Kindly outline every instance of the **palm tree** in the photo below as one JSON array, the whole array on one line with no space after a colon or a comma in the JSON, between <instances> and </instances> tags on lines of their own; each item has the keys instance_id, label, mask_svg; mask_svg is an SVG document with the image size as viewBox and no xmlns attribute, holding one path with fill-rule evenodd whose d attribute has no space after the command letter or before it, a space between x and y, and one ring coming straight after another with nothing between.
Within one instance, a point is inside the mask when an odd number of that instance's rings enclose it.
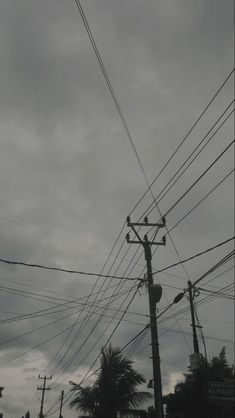
<instances>
[{"instance_id":1,"label":"palm tree","mask_svg":"<svg viewBox=\"0 0 235 418\"><path fill-rule=\"evenodd\" d=\"M132 368L133 361L123 355L120 348L114 348L110 345L109 347L101 350L101 366L98 372L96 382L90 387L83 387L73 382L69 382L72 386L71 391L76 394L70 404L70 408L75 408L79 410L93 418L113 418L133 416L143 416L139 410L139 415L137 409L147 400L152 396L147 392L138 392L137 387L145 382L144 377Z\"/></svg>"}]
</instances>

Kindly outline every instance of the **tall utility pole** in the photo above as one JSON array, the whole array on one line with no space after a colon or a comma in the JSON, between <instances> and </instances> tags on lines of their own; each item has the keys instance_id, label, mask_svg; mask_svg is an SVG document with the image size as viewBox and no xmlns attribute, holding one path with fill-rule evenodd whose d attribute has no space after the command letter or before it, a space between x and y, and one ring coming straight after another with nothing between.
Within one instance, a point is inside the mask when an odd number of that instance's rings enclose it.
<instances>
[{"instance_id":1,"label":"tall utility pole","mask_svg":"<svg viewBox=\"0 0 235 418\"><path fill-rule=\"evenodd\" d=\"M46 386L46 381L52 379L52 376L48 377L47 376L41 377L39 374L38 378L43 380L43 385L37 387L37 390L41 390L42 392L41 404L40 409L39 418L43 418L44 417L43 412L44 403L45 391L47 391L51 390L51 388L50 386Z\"/></svg>"},{"instance_id":2,"label":"tall utility pole","mask_svg":"<svg viewBox=\"0 0 235 418\"><path fill-rule=\"evenodd\" d=\"M61 393L60 401L60 405L59 418L63 418L62 413L63 404L64 394L64 390L62 390Z\"/></svg>"},{"instance_id":3,"label":"tall utility pole","mask_svg":"<svg viewBox=\"0 0 235 418\"><path fill-rule=\"evenodd\" d=\"M157 326L156 313L156 297L154 297L154 287L152 271L152 254L151 249L152 245L165 245L166 240L164 236L160 242L156 242L155 239L159 228L165 227L165 218L162 218L162 221L158 223L149 223L147 217L144 218L144 222L139 222L133 223L130 221L130 217L127 217L127 226L130 226L138 240L130 240L130 236L128 233L126 237L128 243L133 244L140 244L143 246L147 268L147 281L148 285L149 305L150 314L151 336L152 353L153 371L154 393L154 402L156 414L157 418L164 418L163 412L162 393L161 373L160 362L159 347ZM157 231L152 241L148 241L147 233L142 240L135 227L140 227L156 227ZM157 296L158 302L161 296L161 294L159 298Z\"/></svg>"}]
</instances>

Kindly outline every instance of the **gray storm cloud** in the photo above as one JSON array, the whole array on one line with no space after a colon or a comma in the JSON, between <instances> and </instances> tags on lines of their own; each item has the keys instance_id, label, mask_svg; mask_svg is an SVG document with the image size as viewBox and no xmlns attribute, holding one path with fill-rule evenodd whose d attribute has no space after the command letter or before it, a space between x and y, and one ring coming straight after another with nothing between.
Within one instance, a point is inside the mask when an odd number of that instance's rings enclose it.
<instances>
[{"instance_id":1,"label":"gray storm cloud","mask_svg":"<svg viewBox=\"0 0 235 418\"><path fill-rule=\"evenodd\" d=\"M146 189L145 181L117 114L100 69L73 1L20 0L16 2L1 0L0 5L0 118L1 122L0 159L0 258L100 272L126 217ZM117 1L91 0L84 3L84 8L149 181L153 180L201 111L233 67L233 1L125 0ZM34 415L39 411L39 399L36 391L37 375L47 371L47 365L64 340L62 353L69 347L73 334L66 340L67 332L30 352L32 348L74 324L75 315L0 347L1 377L5 390L1 405L5 416L20 416L29 408ZM91 291L95 279L0 264L0 299L2 319L55 306L58 299L45 299L43 295L68 299L84 297ZM231 177L171 233L182 258L186 258L232 235L233 208L232 197ZM172 324L174 331L160 337L164 387L185 370L192 345L189 319L187 315L179 324L185 332L185 341L174 319L158 325L161 333ZM54 385L47 402L47 408L58 399L61 388L67 390L70 373L75 380L85 373L110 335L113 325L104 332L110 318L106 317L95 326L98 316L94 314L80 338L80 344L95 325L94 331L75 362L63 373L63 366L59 367L53 381L64 380L62 387ZM163 214L232 140L233 128L230 120L159 205ZM157 195L232 99L233 84L231 79L179 154L153 187L153 193ZM198 308L205 335L230 341L233 335L232 304L220 298ZM169 215L167 222L170 228L207 193L233 166L233 155L229 151L188 196ZM1 343L57 319L67 312L1 325ZM144 266L144 257L140 258L134 268L128 267L135 250L131 248L118 268L126 250L127 244L114 261L117 250L109 260L105 271L118 269L118 274L138 275ZM186 284L183 268L175 268L169 272L182 278L160 274L155 277L163 284L164 292L160 309L173 299L178 290L164 287L168 285L183 289ZM196 279L221 258L230 247L226 247L186 266L191 280ZM141 325L123 321L112 340L114 344L123 345L141 329ZM143 352L134 354L137 367L150 379L151 371L149 340L147 335L142 344ZM178 261L169 239L166 248L159 250L153 260L154 270ZM146 292L142 290L131 306L131 311L146 314L148 307ZM131 217L136 220L152 201L148 193ZM207 339L208 352L216 355L224 341ZM127 320L145 324L148 318L126 315ZM223 287L232 281L232 270L221 277ZM82 361L103 332L103 336L88 357ZM226 342L227 352L232 362L232 344ZM24 351L29 352L10 363L6 362ZM71 357L77 353L77 341L69 352ZM121 305L121 298L112 305L114 309ZM34 293L39 295L20 294L17 290ZM151 214L152 220L159 216L156 210ZM218 278L213 285L222 286ZM66 409L66 416L72 416L72 412ZM189 305L186 298L181 307ZM115 312L110 310L106 316L112 316Z\"/></svg>"}]
</instances>

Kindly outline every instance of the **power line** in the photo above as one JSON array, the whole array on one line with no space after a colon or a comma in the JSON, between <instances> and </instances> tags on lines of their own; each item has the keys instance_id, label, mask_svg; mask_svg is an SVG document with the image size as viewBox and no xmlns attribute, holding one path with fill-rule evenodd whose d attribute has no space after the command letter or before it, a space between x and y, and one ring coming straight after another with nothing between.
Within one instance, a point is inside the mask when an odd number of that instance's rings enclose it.
<instances>
[{"instance_id":1,"label":"power line","mask_svg":"<svg viewBox=\"0 0 235 418\"><path fill-rule=\"evenodd\" d=\"M145 330L150 327L148 323L145 328L139 333L122 348L123 349L124 349L130 344L143 333L147 331ZM226 342L231 343L233 342L229 340L219 339L215 337L211 337L207 336L208 339L211 339ZM83 382L93 376L99 369L96 370L88 376L89 372L87 373L83 381ZM51 416L55 411L51 412L55 405L53 405L53 407L47 412L46 416ZM211 298L212 297L206 297L201 300L196 304L201 304L205 299L205 301ZM160 333L160 337L170 330L173 327L171 326L165 330L164 331L161 335ZM66 401L66 403L68 402L71 397L71 395L69 395ZM173 332L179 332L181 331L173 330ZM181 311L177 313L178 316L181 312ZM93 366L93 365L89 368L91 369ZM188 310L189 310L189 308L185 308Z\"/></svg>"},{"instance_id":2,"label":"power line","mask_svg":"<svg viewBox=\"0 0 235 418\"><path fill-rule=\"evenodd\" d=\"M129 346L133 341L145 332L149 328L149 324L147 324L143 329L142 331L141 331L122 348L122 350L123 350ZM225 342L231 343L233 342L229 340L221 339L214 337L206 336L206 338L220 341ZM89 372L89 370L85 377L83 381L83 382L93 376L99 369L100 368L98 368L88 376ZM49 409L49 410L46 414L46 416L51 416L54 412L55 414L56 410L52 412L51 412L55 406L54 404L53 407ZM162 336L172 328L172 326L170 326L170 327L164 330L162 334L160 334L160 338ZM69 395L66 401L66 403L68 402L71 397L71 395ZM203 302L205 300L203 299L208 299L211 297L207 297L202 299ZM174 330L171 331L174 332L178 332L180 331ZM201 301L198 301L200 302L196 304L200 304ZM181 313L180 312L176 314L178 315ZM186 334L190 334L191 335L190 333L186 332ZM94 366L92 365L90 369ZM187 308L186 308L187 310L189 309ZM80 385L82 384L81 382Z\"/></svg>"},{"instance_id":3,"label":"power line","mask_svg":"<svg viewBox=\"0 0 235 418\"><path fill-rule=\"evenodd\" d=\"M105 254L109 254L108 251L102 250L98 248L92 247L88 245L83 244L63 236L44 230L42 230L33 225L31 225L12 219L8 218L10 217L0 216L0 220L11 223L24 228L30 229L41 234L49 236L55 239L59 239L88 249L94 251Z\"/></svg>"},{"instance_id":4,"label":"power line","mask_svg":"<svg viewBox=\"0 0 235 418\"><path fill-rule=\"evenodd\" d=\"M124 224L118 236L107 260L106 261L104 266L101 272L102 273L115 247L118 240L119 239L124 228L125 224ZM89 321L85 322L83 320L83 322L77 331L77 333L74 339L76 339L80 332L81 331L82 332L86 326L86 325L88 322ZM109 272L110 272L114 264L117 259L125 241L124 240L109 270ZM102 284L100 291L98 292L96 297L93 303L96 301L98 294L100 294L105 284L107 279L107 274L105 280ZM94 290L99 279L99 276L95 284L92 289L90 294L87 299L87 303L88 302ZM72 330L75 326L79 318L82 311L81 311L74 323L73 327L70 331L71 334ZM64 341L60 347L57 351L56 356L60 352L63 347L64 343L65 345L65 339ZM107 285L104 291L103 290L103 295L105 294L107 290ZM89 313L91 309L91 307L90 306ZM67 350L65 354L64 355L66 354L68 350ZM117 285L116 290L118 287Z\"/></svg>"},{"instance_id":5,"label":"power line","mask_svg":"<svg viewBox=\"0 0 235 418\"><path fill-rule=\"evenodd\" d=\"M175 317L175 321L177 326L178 326L179 330L181 333L185 343L187 346L190 353L190 348L185 337L181 327L177 319L177 317ZM163 294L167 302L170 309L171 309L171 304L170 304L168 299L166 295L163 290ZM153 252L153 256L154 255L159 247L160 246L156 246L156 248ZM155 234L154 232L150 239L150 241L151 243ZM141 271L140 276L143 275L144 269L144 267ZM139 257L140 258L142 256L143 252L144 251L142 251ZM151 231L153 228L150 229L150 230ZM173 314L174 316L174 311ZM137 249L138 251L138 248ZM181 264L181 261L180 262ZM160 285L160 282L159 283Z\"/></svg>"},{"instance_id":6,"label":"power line","mask_svg":"<svg viewBox=\"0 0 235 418\"><path fill-rule=\"evenodd\" d=\"M158 199L157 203L159 204L161 200L165 197L182 176L192 164L205 148L229 119L232 114L234 113L234 109L231 111L219 126L208 139L205 143L191 160L187 165L187 163L200 146L205 140L209 135L213 129L224 115L234 102L234 99L227 107L224 111L209 130L187 158L181 165L176 172L167 183L159 193L156 199ZM152 202L145 211L148 216L152 212L153 208ZM183 168L186 164L186 166L183 170ZM164 190L166 192L163 194Z\"/></svg>"},{"instance_id":7,"label":"power line","mask_svg":"<svg viewBox=\"0 0 235 418\"><path fill-rule=\"evenodd\" d=\"M227 80L226 78L225 83ZM233 69L232 73L234 71ZM231 72L230 76L232 74ZM230 77L229 75L228 79ZM222 89L222 86L221 87ZM230 103L230 105L231 105L231 104ZM221 118L221 117L220 116L220 118Z\"/></svg>"},{"instance_id":8,"label":"power line","mask_svg":"<svg viewBox=\"0 0 235 418\"><path fill-rule=\"evenodd\" d=\"M70 366L71 364L79 354L81 350L90 337L92 333L96 328L102 318L107 311L111 303L111 300L106 306L100 316L97 320L86 338L80 346L79 348L73 357L69 359L65 366L63 370L64 370ZM116 319L116 315L120 312L120 309L123 305L127 299L131 291L131 289L128 294L126 296L124 300L121 304L121 305L117 311L111 319L99 338L97 339L95 343L86 355L82 362L85 361L85 360L92 350L102 337L105 333L114 319ZM78 331L70 345L66 351L65 355L77 339L79 334L79 329ZM119 292L121 287L123 287L124 283L125 282L121 282L119 288ZM58 367L64 357L64 354L62 358L60 361L57 366ZM112 296L112 297L116 297L115 290ZM94 310L95 308L97 306L94 306ZM126 270L125 273L126 275Z\"/></svg>"},{"instance_id":9,"label":"power line","mask_svg":"<svg viewBox=\"0 0 235 418\"><path fill-rule=\"evenodd\" d=\"M78 355L80 350L88 339L93 331L96 327L96 326L99 322L99 321L102 317L102 315L106 312L110 305L110 303L108 303L108 304L98 320L97 321L94 326L90 332L88 336L79 349L75 356L72 356L74 357L70 359L69 364L70 366L72 360L73 362L75 358ZM136 255L134 253L134 255L130 261L129 265L126 269L123 275L126 275L129 267L130 266L134 256ZM73 342L71 342L70 346L71 346L74 341L78 338L78 335L80 331L80 327L75 336ZM100 339L107 329L111 323L112 322L111 320L100 337L99 339ZM124 280L123 282L120 282L118 286L120 291L120 285L122 288L124 284ZM125 257L128 251L128 248L122 259L122 261ZM115 272L116 273L119 268L121 264L121 261ZM132 269L128 274L129 277L129 275L133 269L133 266ZM69 348L65 351L67 352L70 347L68 347ZM116 319L114 315L113 319ZM119 310L120 312L120 307ZM61 362L62 358L60 361ZM117 312L118 314L118 311Z\"/></svg>"},{"instance_id":10,"label":"power line","mask_svg":"<svg viewBox=\"0 0 235 418\"><path fill-rule=\"evenodd\" d=\"M76 353L70 357L63 368L63 372L71 366L71 365L78 356L82 349L83 348L93 332L96 328L98 323L100 323L100 322L105 315L107 311L106 307L102 308L102 312L99 316L94 325L85 339L76 351ZM57 364L56 369L58 369L64 358L69 351L77 340L79 336L79 333L77 332L74 337L70 344L61 358ZM98 339L96 339L95 343L86 355L85 358L87 358L90 353L95 346L99 341L103 335L104 331ZM130 289L127 293L126 291L126 296L124 300L121 305L121 307L122 307L129 295L131 291ZM116 317L111 317L111 319L108 323L108 324L105 328L105 330L106 330L115 318ZM95 310L98 306L95 306L93 311L89 314L91 318L94 314ZM117 310L116 314L119 313L119 310ZM82 363L84 360L83 358ZM86 319L89 320L89 318ZM116 294L115 297L116 299Z\"/></svg>"},{"instance_id":11,"label":"power line","mask_svg":"<svg viewBox=\"0 0 235 418\"><path fill-rule=\"evenodd\" d=\"M174 204L167 212L166 211L165 218L174 208L192 189L201 179L217 162L230 147L234 142L234 139L222 152L210 165L197 179L184 193ZM166 227L167 233L169 236L176 252L178 257L180 261L178 264L181 264L187 277L188 277L187 273L184 266L183 261L180 256L170 234L170 230Z\"/></svg>"},{"instance_id":12,"label":"power line","mask_svg":"<svg viewBox=\"0 0 235 418\"><path fill-rule=\"evenodd\" d=\"M184 263L192 260L213 250L222 246L234 240L235 236L228 238L228 239L217 244L207 249L192 256L188 258L183 260ZM178 262L159 270L158 270L152 273L155 274L159 273L176 266L180 264L179 262Z\"/></svg>"},{"instance_id":13,"label":"power line","mask_svg":"<svg viewBox=\"0 0 235 418\"><path fill-rule=\"evenodd\" d=\"M205 298L200 299L200 301L196 303L196 306L198 306L216 298L209 296L207 297L203 297ZM175 314L178 316L184 314L183 318L180 318L180 320L182 320L187 314L190 310L190 308L188 307L183 309L182 309ZM160 336L164 335L164 334L172 329L173 325L172 325L168 327ZM172 319L172 315L171 317L163 318L163 320L161 322ZM231 343L231 341L227 340L226 341L227 342ZM223 340L224 342L225 342L225 340ZM230 284L229 286L231 286ZM210 338L209 336L208 338ZM227 289L227 286L226 287ZM186 312L186 315L185 314Z\"/></svg>"},{"instance_id":14,"label":"power line","mask_svg":"<svg viewBox=\"0 0 235 418\"><path fill-rule=\"evenodd\" d=\"M118 321L106 342L103 348L105 348L112 338L117 329L121 322L123 318L127 312L131 304L139 290L140 286L141 285L139 285L136 290L132 296L125 309L121 316L121 317ZM93 362L86 374L81 381L80 384L82 384L84 380L89 373L92 368L96 362L99 358L101 354L102 353L100 353Z\"/></svg>"},{"instance_id":15,"label":"power line","mask_svg":"<svg viewBox=\"0 0 235 418\"><path fill-rule=\"evenodd\" d=\"M193 285L194 287L200 282L208 275L212 272L214 271L221 266L226 263L231 259L232 259L235 253L235 252L234 248L232 251L222 258L219 262L209 269L209 271L202 275L202 276L192 283L192 287Z\"/></svg>"},{"instance_id":16,"label":"power line","mask_svg":"<svg viewBox=\"0 0 235 418\"><path fill-rule=\"evenodd\" d=\"M208 336L210 335L205 335L205 338L210 340L217 341L225 343L234 344L234 343L232 340L224 339L216 337ZM180 332L178 330L171 327L171 326L167 328L165 328L159 327L159 330L163 331L160 335L159 333L159 337L161 337L167 333L167 332L178 333ZM151 346L148 344L136 352L136 356L137 356L142 352ZM184 329L185 334L191 336L192 334L193 333L185 330Z\"/></svg>"},{"instance_id":17,"label":"power line","mask_svg":"<svg viewBox=\"0 0 235 418\"><path fill-rule=\"evenodd\" d=\"M75 312L62 317L55 320L49 322L40 326L23 333L17 336L4 341L0 343L0 346L6 345L23 337L31 334L47 327L53 325L58 322L63 321L63 320L71 317L77 313ZM124 322L130 323L136 325L142 326L145 324L134 321L127 320L123 319ZM108 315L104 315L104 317L110 318L110 316ZM120 318L114 318L118 320ZM127 312L128 314L131 312ZM94 312L97 313L97 312L98 311Z\"/></svg>"},{"instance_id":18,"label":"power line","mask_svg":"<svg viewBox=\"0 0 235 418\"><path fill-rule=\"evenodd\" d=\"M88 31L88 33L90 29L85 16L83 12L82 8L79 10L82 15L85 26ZM89 35L91 42L95 41L94 40L94 39L91 33L91 31ZM95 51L96 54L97 52L97 48L95 43L93 44L92 42L92 45ZM110 88L109 82L110 80L106 78L107 73L104 74L104 75L109 86ZM100 56L97 56L102 69L102 59L100 62L99 58ZM79 9L79 5L81 8L81 6L80 2L76 2L76 3ZM99 55L99 51L98 50L98 55ZM114 96L113 98L115 99ZM137 157L138 159L138 154ZM85 22L84 20L85 18Z\"/></svg>"},{"instance_id":19,"label":"power line","mask_svg":"<svg viewBox=\"0 0 235 418\"><path fill-rule=\"evenodd\" d=\"M150 187L154 186L153 185L158 179L162 173L177 153L178 151L187 139L200 120L201 120L204 115L215 99L226 84L234 72L234 67L232 70L222 83L212 98L203 110L196 120L193 125L184 137L180 143L167 161L163 167L159 172L152 182L151 181ZM129 216L132 215L132 214L139 204L143 199L146 195L148 193L149 189L147 189L138 201L137 203L129 214Z\"/></svg>"},{"instance_id":20,"label":"power line","mask_svg":"<svg viewBox=\"0 0 235 418\"><path fill-rule=\"evenodd\" d=\"M199 206L202 202L228 178L234 171L234 169L233 169L205 195L198 203L181 218L173 227L172 226L168 232L169 233L170 232L181 222L191 213ZM208 170L208 168L197 180L197 181L193 183L190 187L184 194L173 206L175 207L184 196L193 188L200 179L201 178L205 175ZM172 207L168 210L167 214L174 208ZM216 161L217 159L211 164L213 165ZM165 194L168 193L169 189L170 190L169 188ZM144 212L147 213L148 210ZM158 196L160 196L161 192L160 193ZM158 201L159 204L159 202L162 198ZM220 158L221 154L220 156L217 158ZM181 264L181 261L180 263L177 264ZM165 196L164 194L163 198Z\"/></svg>"},{"instance_id":21,"label":"power line","mask_svg":"<svg viewBox=\"0 0 235 418\"><path fill-rule=\"evenodd\" d=\"M217 183L215 187L208 192L206 196L205 196L189 211L172 227L170 228L169 232L170 232L182 221L191 213L215 190L231 175L234 170L231 170L221 181ZM214 125L214 126L223 115L233 102L232 102L227 108ZM218 130L224 123L231 114L222 122L222 123L216 132L218 131ZM211 132L211 129L210 129L204 138ZM167 192L171 189L169 188L166 193L161 197L164 197ZM215 133L209 138L209 140L213 137ZM159 197L160 196L162 192L160 192L158 196ZM143 213L146 214L148 210ZM194 187L195 183L192 187L190 188ZM202 148L201 150L198 152L201 152ZM180 176L183 174L182 172ZM157 201L159 202L161 199ZM183 163L182 167L184 165ZM155 252L157 250L156 248ZM186 168L184 171L185 172ZM179 178L178 176L178 178L177 181Z\"/></svg>"},{"instance_id":22,"label":"power line","mask_svg":"<svg viewBox=\"0 0 235 418\"><path fill-rule=\"evenodd\" d=\"M83 22L85 28L89 38L96 57L100 66L102 72L110 93L117 111L125 131L132 148L136 157L141 170L148 188L150 191L154 201L154 196L151 190L151 186L150 185L142 163L139 156L131 134L125 118L118 100L113 88L112 84L102 58L95 40L89 24L88 22L81 3L80 0L75 0L76 5Z\"/></svg>"},{"instance_id":23,"label":"power line","mask_svg":"<svg viewBox=\"0 0 235 418\"><path fill-rule=\"evenodd\" d=\"M165 216L167 216L180 202L192 189L205 175L220 159L229 149L234 143L235 142L233 139L229 144L219 155L207 168L195 181L183 194L172 206L166 213Z\"/></svg>"},{"instance_id":24,"label":"power line","mask_svg":"<svg viewBox=\"0 0 235 418\"><path fill-rule=\"evenodd\" d=\"M43 269L51 271L56 271L73 274L77 274L91 276L116 279L123 280L142 280L139 278L126 278L122 276L107 275L95 273L91 273L77 270L67 269L57 267L53 267L39 264L35 264L18 261L14 261L6 259L0 258L0 262L11 265L18 265L27 267Z\"/></svg>"},{"instance_id":25,"label":"power line","mask_svg":"<svg viewBox=\"0 0 235 418\"><path fill-rule=\"evenodd\" d=\"M4 365L8 364L17 359L42 346L54 339L61 335L67 331L72 327L70 326L69 326L53 336L52 336L46 340L36 345L28 350L25 351L7 361L4 361Z\"/></svg>"},{"instance_id":26,"label":"power line","mask_svg":"<svg viewBox=\"0 0 235 418\"><path fill-rule=\"evenodd\" d=\"M214 295L218 296L216 297L221 297L226 299L233 300L235 299L234 295L224 293L220 291L218 291L202 288L204 287L200 287L196 289L200 290L199 291L207 293Z\"/></svg>"},{"instance_id":27,"label":"power line","mask_svg":"<svg viewBox=\"0 0 235 418\"><path fill-rule=\"evenodd\" d=\"M126 349L126 355L129 357L133 356L135 350L138 345L138 348L148 334L149 328L149 326L146 326L145 332L142 332L141 335L132 342L129 347L127 351Z\"/></svg>"},{"instance_id":28,"label":"power line","mask_svg":"<svg viewBox=\"0 0 235 418\"><path fill-rule=\"evenodd\" d=\"M173 229L176 225L172 228ZM230 171L230 173L231 173L231 172ZM226 175L226 177L227 177L227 176ZM177 224L178 224L178 223L177 222Z\"/></svg>"},{"instance_id":29,"label":"power line","mask_svg":"<svg viewBox=\"0 0 235 418\"><path fill-rule=\"evenodd\" d=\"M201 301L197 302L197 305L201 305L201 304L216 298L216 294L220 295L221 291L222 290L229 289L234 284L232 283L222 288L217 291L219 292L213 292L215 293L211 296L208 296L201 299L199 300ZM160 322L171 319L175 318L176 314L178 316L188 311L189 311L189 307L182 309L173 315L169 316L171 317L163 318L164 319ZM234 343L233 342L229 340L219 339L215 337L206 336L206 338L230 343ZM161 335L160 333L160 337L169 331L176 332L180 332L177 330L172 330L172 326L174 325L172 325L166 329ZM159 316L160 316L165 313L164 312L168 310L169 306L161 312ZM222 274L215 276L212 280L213 280L220 276ZM148 346L144 348L145 350ZM210 268L209 273L211 270ZM219 266L215 267L218 268L218 267ZM231 269L226 270L227 271ZM224 273L225 272L221 273L224 274ZM142 351L141 349L140 353Z\"/></svg>"},{"instance_id":30,"label":"power line","mask_svg":"<svg viewBox=\"0 0 235 418\"><path fill-rule=\"evenodd\" d=\"M116 296L118 290L120 290L120 285L122 288L125 283L125 281L124 281L119 283L119 284L115 289L113 293L110 298L110 302L105 306L103 311L100 315L100 316L95 323L85 340L81 345L76 353L76 355L71 358L70 359L67 363L67 364L71 365L71 364L79 354L80 351L88 340L101 319L102 319L103 314L105 313ZM77 331L73 339L63 355L59 361L58 365L57 363L57 368L58 368L62 361L78 338L84 330L87 324L88 324L88 320L87 318L86 322L83 322ZM98 295L98 293L91 307L90 308L89 313L93 307L93 313L100 302L100 298L96 304L96 302ZM65 341L64 341L59 349L56 354L55 357L57 356L63 347L65 343ZM107 287L103 292L102 297L106 293L107 289ZM109 271L110 272L112 267L114 263L113 263ZM77 318L74 324L74 327L76 324ZM126 273L127 269L124 273L125 275ZM119 267L118 267L115 272L117 271ZM65 368L67 367L69 366L65 366Z\"/></svg>"},{"instance_id":31,"label":"power line","mask_svg":"<svg viewBox=\"0 0 235 418\"><path fill-rule=\"evenodd\" d=\"M152 197L160 216L162 217L161 212L157 203L146 174L142 163L139 156L131 134L125 119L119 103L116 96L108 74L105 66L96 43L90 27L85 14L82 6L80 0L75 0L76 5L81 17L89 38L95 54L106 82L118 113L126 133L136 157L143 175L149 191L150 191ZM175 251L180 261L181 259L180 255L179 253L166 226L166 228L169 236ZM182 267L188 279L189 278L187 273L183 264L182 263Z\"/></svg>"},{"instance_id":32,"label":"power line","mask_svg":"<svg viewBox=\"0 0 235 418\"><path fill-rule=\"evenodd\" d=\"M210 295L202 298L197 302L196 301L196 306L198 306L202 304L204 304L209 301L216 299L216 296L214 295ZM176 316L183 315L181 314L188 313L190 309L191 308L187 307L175 312L175 313ZM173 315L169 315L171 316L165 317L159 322L161 322L167 321L173 319ZM222 290L227 290L231 288L232 285L233 287L233 283L230 284L220 289Z\"/></svg>"},{"instance_id":33,"label":"power line","mask_svg":"<svg viewBox=\"0 0 235 418\"><path fill-rule=\"evenodd\" d=\"M76 314L76 311L75 313L69 314L65 316L62 318L57 319L50 322L39 327L35 328L32 330L26 332L17 336L4 341L0 343L0 346L2 346L17 340L27 335L29 335L34 332L39 331L37 330L43 329L51 325L53 325L58 322L64 319L71 317L71 316Z\"/></svg>"},{"instance_id":34,"label":"power line","mask_svg":"<svg viewBox=\"0 0 235 418\"><path fill-rule=\"evenodd\" d=\"M4 364L7 364L17 359L42 346L61 335L70 330L72 326L70 326L60 331L60 332L40 343L23 352L7 361L4 362ZM2 343L1 345L2 345L17 339L30 333L38 330L47 326L54 324L54 323L73 315L69 314L71 315L68 315L63 318L61 318L48 324L46 324L32 331L25 333L20 336L14 338ZM112 332L111 336L113 335L120 323L123 319L124 315L126 314L129 307L137 292L138 292L138 287L131 300L125 310L122 314L121 318L118 319L118 323L115 327L115 331Z\"/></svg>"},{"instance_id":35,"label":"power line","mask_svg":"<svg viewBox=\"0 0 235 418\"><path fill-rule=\"evenodd\" d=\"M69 310L78 308L76 307L78 306L82 306L83 310L85 306L89 307L90 306L86 302L83 304L79 303L78 305L76 302L75 306L70 306L64 309L58 309L62 306L67 305L67 303L61 304L62 305L57 305L53 308L44 309L44 310L35 311L31 313L27 313L13 317L7 318L0 321L0 324L10 323L11 322L15 322L26 319L30 319L47 315L60 313ZM136 288L136 286L132 286L132 287L127 289L122 292L118 293L115 295L116 299L128 293L132 290ZM103 309L107 306L101 306L97 305L98 309ZM102 299L100 300L103 301L110 298L111 297L106 297ZM59 310L56 310L50 311L53 309L57 309ZM111 309L112 311L112 308L108 308Z\"/></svg>"},{"instance_id":36,"label":"power line","mask_svg":"<svg viewBox=\"0 0 235 418\"><path fill-rule=\"evenodd\" d=\"M75 336L73 341L75 341L78 337L79 333L81 333L88 322L87 320L86 323L82 324L79 328ZM115 272L115 274L118 270L127 253L129 249L129 247L122 258L121 262L120 262L118 267ZM105 311L103 311L103 313L108 310L112 299L110 299L110 303L105 306L107 307L104 307ZM57 350L57 354L62 348L64 344L63 342L62 345L58 351ZM121 247L116 257L116 260L119 254L121 249L122 249L122 244ZM103 293L103 295L106 293L107 289L107 286ZM63 357L68 351L70 347L68 347L68 348L64 354ZM122 285L122 288L125 282L125 281L121 281ZM127 268L123 275L123 277L126 273L128 269L129 268ZM113 265L114 265L114 261L109 271L110 272ZM102 313L101 315L97 322L98 323L100 318L102 318ZM133 259L133 256L129 264L130 265ZM112 297L115 296L115 292L114 292ZM105 281L102 285L103 288ZM96 297L94 302L93 303L96 301L97 297ZM119 285L118 285L116 289L118 289ZM90 337L91 333L91 331L89 335ZM101 291L97 293L99 293L102 291L100 290ZM119 235L120 237L120 234ZM98 297L98 294L97 295ZM95 309L95 306L94 307Z\"/></svg>"},{"instance_id":37,"label":"power line","mask_svg":"<svg viewBox=\"0 0 235 418\"><path fill-rule=\"evenodd\" d=\"M53 290L46 288L40 288L33 286L27 283L31 282L35 283L35 279L31 279L21 278L14 279L7 277L0 276L0 280L9 283L16 283L18 286L23 287L30 288L40 292L45 291L48 293L58 295L64 295L64 293ZM72 300L74 299L74 296L68 295L66 292L66 296ZM37 280L37 284L39 281L41 284L41 280ZM61 298L61 297L57 299L63 300L65 299ZM24 280L26 280L27 284L26 284ZM82 284L86 285L88 284L84 283ZM45 283L48 283L46 280Z\"/></svg>"},{"instance_id":38,"label":"power line","mask_svg":"<svg viewBox=\"0 0 235 418\"><path fill-rule=\"evenodd\" d=\"M192 284L193 288L197 284L207 276L220 267L224 264L228 262L233 256L235 251L233 250L224 257L217 263L213 266L205 273L201 276L195 281ZM172 307L174 303L178 303L182 298L187 291L189 289L185 289L181 294L178 294L171 304L168 304L168 306L162 310L158 316L158 319L170 308ZM174 317L180 313L188 310L189 308L187 307L180 311L179 310L176 314L174 313L173 315ZM219 290L217 293L222 290L224 289L219 289ZM170 319L173 317L171 316L167 318ZM179 300L178 298L179 296Z\"/></svg>"},{"instance_id":39,"label":"power line","mask_svg":"<svg viewBox=\"0 0 235 418\"><path fill-rule=\"evenodd\" d=\"M235 169L232 169L229 173L224 176L208 193L195 205L173 226L170 228L170 232L174 229L190 214L204 201L225 181L226 181L228 177L230 177L231 174L234 173Z\"/></svg>"},{"instance_id":40,"label":"power line","mask_svg":"<svg viewBox=\"0 0 235 418\"><path fill-rule=\"evenodd\" d=\"M213 281L220 277L229 271L233 270L234 268L234 264L233 266L228 268L224 271L213 278L207 281L204 285L208 285L206 284L211 283L211 281ZM209 286L216 287L212 285L211 285Z\"/></svg>"},{"instance_id":41,"label":"power line","mask_svg":"<svg viewBox=\"0 0 235 418\"><path fill-rule=\"evenodd\" d=\"M125 310L125 311L122 316L119 320L111 334L105 344L104 347L106 347L109 342L116 331L120 323L128 309L132 302L138 291L138 287L135 293L134 293ZM92 364L88 371L79 384L80 386L86 380L95 374L100 368L99 368L89 375L90 372L92 368L100 356L101 352L96 358ZM149 325L146 325L143 329L143 330L138 333L135 337L130 340L128 344L125 345L122 349L122 350L132 343L135 338L138 338L141 333L144 332ZM47 417L51 416L51 415L57 411L58 410L53 411L53 408L56 406L57 402L49 409L49 411L44 415ZM68 402L72 395L70 394L67 398L65 402L66 403Z\"/></svg>"}]
</instances>

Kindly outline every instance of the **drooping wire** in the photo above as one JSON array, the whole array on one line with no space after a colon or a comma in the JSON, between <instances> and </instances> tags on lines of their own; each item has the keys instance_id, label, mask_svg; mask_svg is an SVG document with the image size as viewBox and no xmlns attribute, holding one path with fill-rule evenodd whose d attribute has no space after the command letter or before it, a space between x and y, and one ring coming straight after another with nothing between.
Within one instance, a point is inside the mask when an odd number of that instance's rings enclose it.
<instances>
[{"instance_id":1,"label":"drooping wire","mask_svg":"<svg viewBox=\"0 0 235 418\"><path fill-rule=\"evenodd\" d=\"M18 265L26 267L42 269L52 271L57 271L65 273L85 275L98 277L116 279L121 280L125 280L127 279L126 278L122 276L108 275L103 274L86 272L77 270L72 270L56 267L49 266L38 264L26 263L26 262L10 260L6 259L0 258L0 262L11 265ZM138 280L136 279L141 280L141 279L133 277L134 278L128 278L127 280L134 280L132 281Z\"/></svg>"}]
</instances>

